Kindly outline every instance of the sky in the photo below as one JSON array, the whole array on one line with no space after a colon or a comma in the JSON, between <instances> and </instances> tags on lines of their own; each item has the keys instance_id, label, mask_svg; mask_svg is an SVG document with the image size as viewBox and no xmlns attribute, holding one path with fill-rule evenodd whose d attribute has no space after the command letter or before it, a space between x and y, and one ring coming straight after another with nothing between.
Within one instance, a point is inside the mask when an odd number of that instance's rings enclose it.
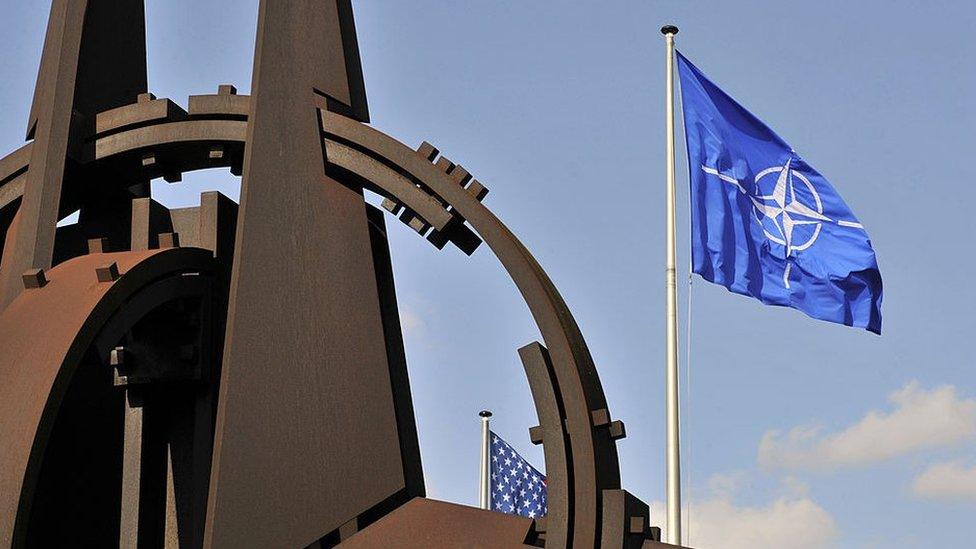
<instances>
[{"instance_id":1,"label":"sky","mask_svg":"<svg viewBox=\"0 0 976 549\"><path fill-rule=\"evenodd\" d=\"M690 545L703 548L842 548L968 546L976 536L976 352L971 342L976 293L970 281L976 265L971 238L976 166L970 159L976 129L975 5L968 1L797 0L615 0L610 2L393 0L354 1L373 126L413 146L427 139L492 190L484 202L519 236L552 277L582 328L600 374L613 417L626 422L628 437L618 443L623 486L652 506L652 524L664 522L664 44L658 29L669 22L681 27L677 47L714 81L769 125L835 185L872 237L885 285L883 336L813 320L795 310L768 307L695 278L690 290L681 274L683 460ZM494 410L493 429L542 469L543 451L529 442L527 430L538 422L516 349L540 337L512 282L485 246L470 258L450 247L440 252L392 218L390 236L428 492L434 498L476 505L480 409ZM258 0L147 0L150 91L186 106L186 98L228 83L249 91ZM23 142L49 3L2 1L0 24L0 151L12 151ZM153 197L171 207L196 205L201 191L216 188L236 198L239 180L222 171L191 174L180 184L154 183ZM679 266L688 264L687 171L679 133Z\"/></svg>"}]
</instances>

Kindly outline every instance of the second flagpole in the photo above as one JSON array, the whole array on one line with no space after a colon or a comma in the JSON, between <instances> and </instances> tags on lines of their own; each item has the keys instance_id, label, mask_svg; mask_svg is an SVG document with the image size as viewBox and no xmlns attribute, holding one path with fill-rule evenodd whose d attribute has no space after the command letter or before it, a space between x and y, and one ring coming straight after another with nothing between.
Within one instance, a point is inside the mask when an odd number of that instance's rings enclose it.
<instances>
[{"instance_id":1,"label":"second flagpole","mask_svg":"<svg viewBox=\"0 0 976 549\"><path fill-rule=\"evenodd\" d=\"M667 542L676 545L681 545L681 508L679 430L678 349L677 314L676 237L675 131L674 96L674 40L678 27L667 25L660 30L665 37L667 58L666 63L666 170L667 202L666 226L666 363L667 467L666 489L667 495Z\"/></svg>"},{"instance_id":2,"label":"second flagpole","mask_svg":"<svg viewBox=\"0 0 976 549\"><path fill-rule=\"evenodd\" d=\"M490 419L492 416L492 411L484 410L479 413L481 420L481 454L479 476L479 506L481 509L490 510L491 504L490 479Z\"/></svg>"}]
</instances>

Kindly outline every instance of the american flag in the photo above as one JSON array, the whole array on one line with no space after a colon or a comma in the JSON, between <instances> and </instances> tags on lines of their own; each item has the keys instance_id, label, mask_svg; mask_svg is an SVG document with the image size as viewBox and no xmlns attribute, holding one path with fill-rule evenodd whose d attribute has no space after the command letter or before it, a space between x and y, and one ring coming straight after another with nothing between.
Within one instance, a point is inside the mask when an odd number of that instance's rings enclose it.
<instances>
[{"instance_id":1,"label":"american flag","mask_svg":"<svg viewBox=\"0 0 976 549\"><path fill-rule=\"evenodd\" d=\"M547 486L546 477L536 469L499 436L491 431L491 467L490 482L492 509L499 512L533 518L544 517L547 513Z\"/></svg>"}]
</instances>

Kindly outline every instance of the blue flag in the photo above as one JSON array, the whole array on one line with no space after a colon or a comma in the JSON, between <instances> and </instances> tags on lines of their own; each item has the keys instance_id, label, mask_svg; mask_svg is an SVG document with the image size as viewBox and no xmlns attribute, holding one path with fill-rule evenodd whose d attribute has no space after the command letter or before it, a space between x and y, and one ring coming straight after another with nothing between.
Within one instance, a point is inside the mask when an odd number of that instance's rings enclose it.
<instances>
[{"instance_id":1,"label":"blue flag","mask_svg":"<svg viewBox=\"0 0 976 549\"><path fill-rule=\"evenodd\" d=\"M678 59L691 185L691 239L693 270L707 280L723 286L733 292L757 298L766 304L796 308L814 318L859 327L881 334L882 279L867 232L831 184L767 126L709 80L679 52Z\"/></svg>"},{"instance_id":2,"label":"blue flag","mask_svg":"<svg viewBox=\"0 0 976 549\"><path fill-rule=\"evenodd\" d=\"M490 486L492 510L500 512L532 518L541 518L547 514L547 490L546 477L536 469L497 434L491 432Z\"/></svg>"}]
</instances>

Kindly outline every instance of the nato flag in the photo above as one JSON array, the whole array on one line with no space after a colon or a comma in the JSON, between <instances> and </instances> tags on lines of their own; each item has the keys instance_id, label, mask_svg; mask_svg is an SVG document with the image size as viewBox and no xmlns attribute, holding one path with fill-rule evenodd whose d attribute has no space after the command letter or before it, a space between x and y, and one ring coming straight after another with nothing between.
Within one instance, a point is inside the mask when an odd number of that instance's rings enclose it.
<instances>
[{"instance_id":1,"label":"nato flag","mask_svg":"<svg viewBox=\"0 0 976 549\"><path fill-rule=\"evenodd\" d=\"M866 231L831 184L768 127L710 81L679 52L678 59L690 173L693 270L707 280L723 286L733 292L757 298L766 304L792 307L818 319L859 327L881 334L882 282L874 251Z\"/></svg>"}]
</instances>

